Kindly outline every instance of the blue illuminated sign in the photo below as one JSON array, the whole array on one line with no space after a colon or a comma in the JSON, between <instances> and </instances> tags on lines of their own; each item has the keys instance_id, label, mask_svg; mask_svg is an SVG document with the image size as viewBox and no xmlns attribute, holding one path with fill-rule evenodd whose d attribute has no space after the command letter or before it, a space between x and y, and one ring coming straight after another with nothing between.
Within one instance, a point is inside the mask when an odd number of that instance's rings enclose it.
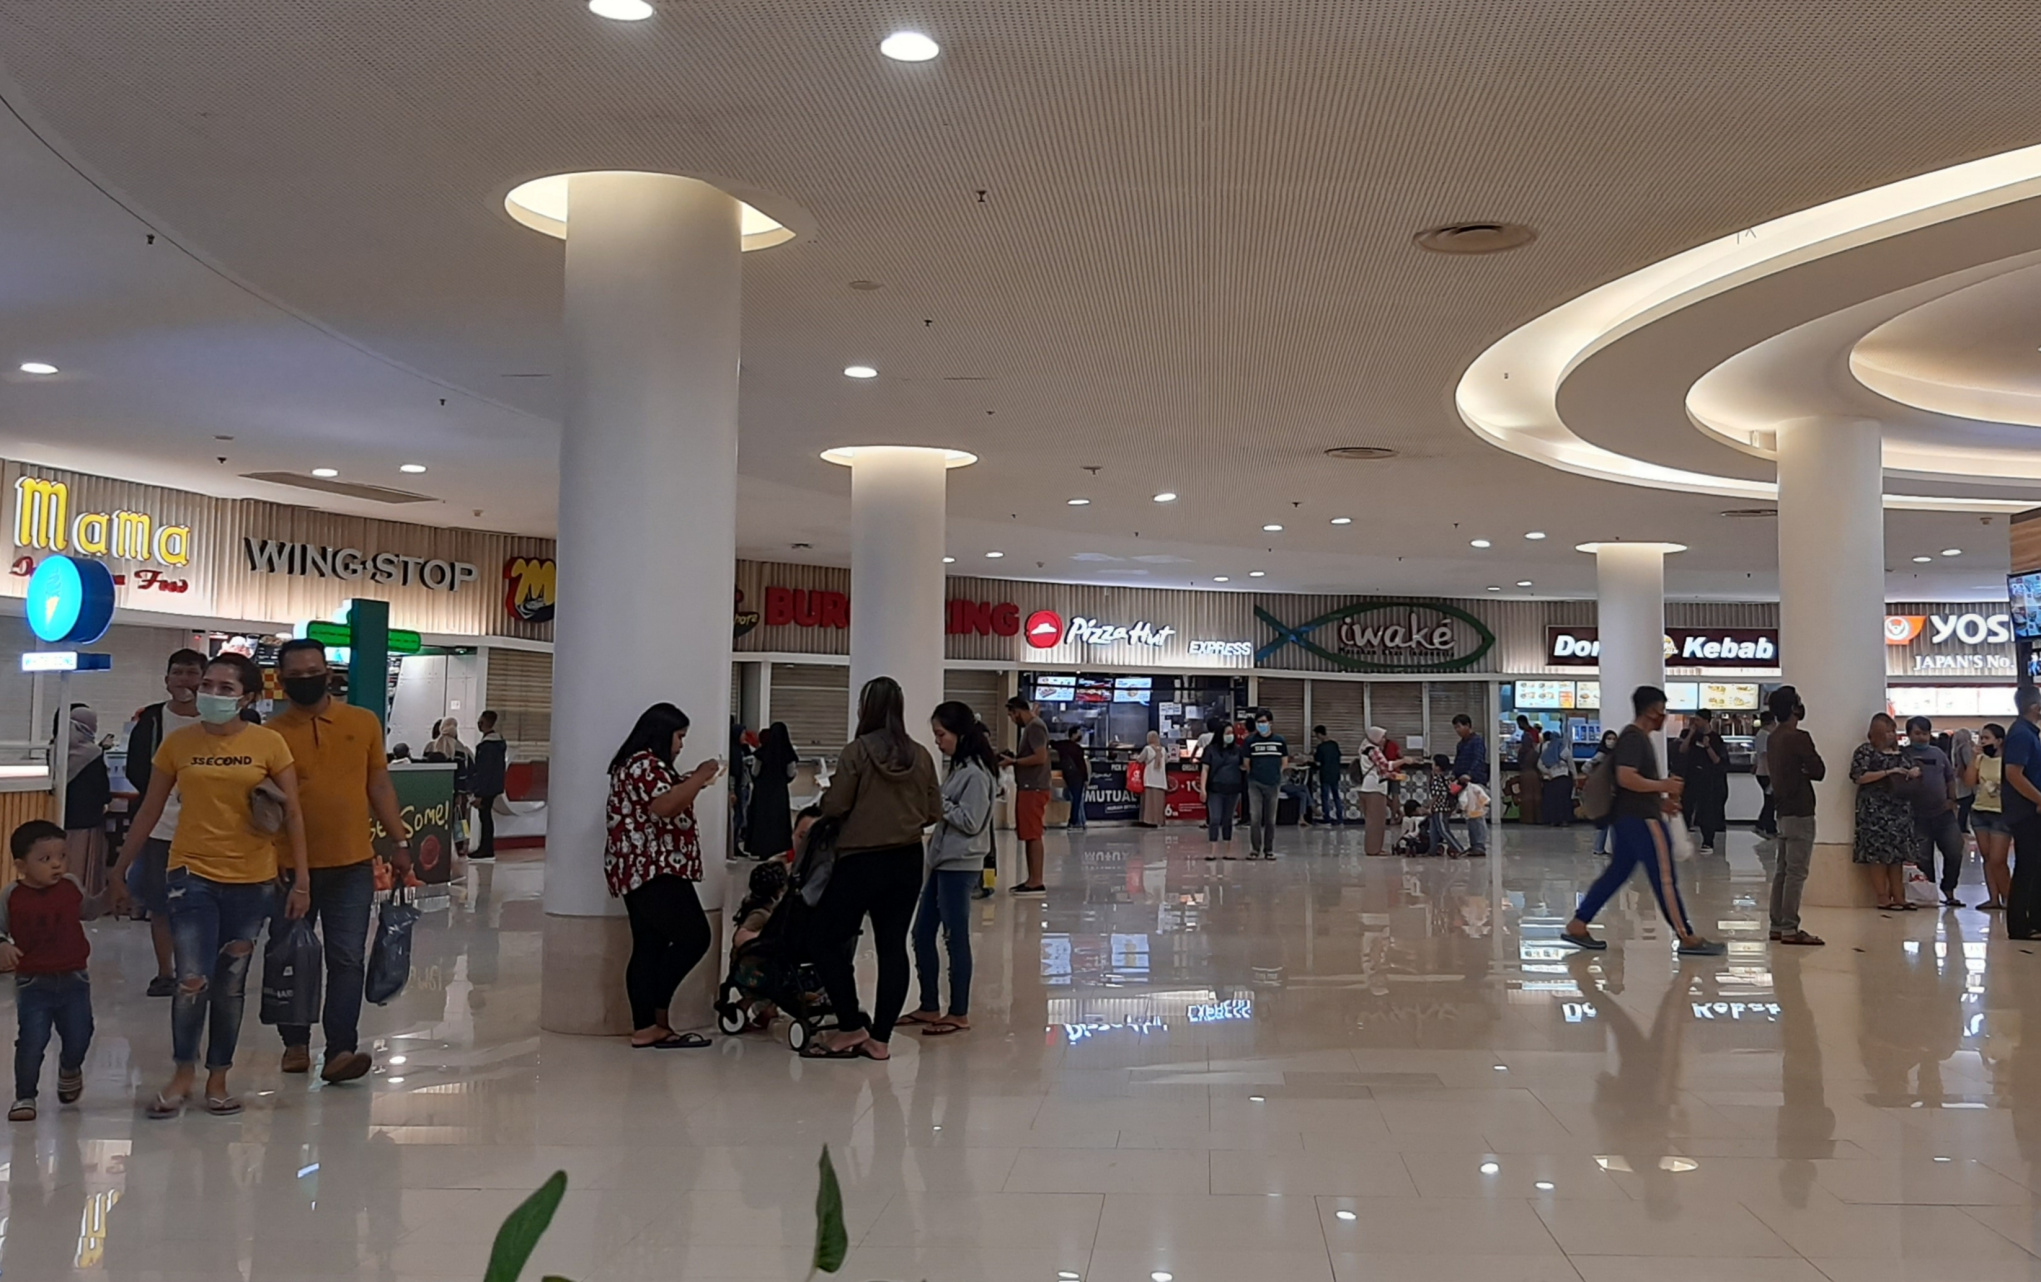
<instances>
[{"instance_id":1,"label":"blue illuminated sign","mask_svg":"<svg viewBox=\"0 0 2041 1282\"><path fill-rule=\"evenodd\" d=\"M26 607L31 630L40 639L51 644L88 644L101 638L111 625L114 607L114 585L112 575L104 563L51 554L37 566L28 583Z\"/></svg>"}]
</instances>

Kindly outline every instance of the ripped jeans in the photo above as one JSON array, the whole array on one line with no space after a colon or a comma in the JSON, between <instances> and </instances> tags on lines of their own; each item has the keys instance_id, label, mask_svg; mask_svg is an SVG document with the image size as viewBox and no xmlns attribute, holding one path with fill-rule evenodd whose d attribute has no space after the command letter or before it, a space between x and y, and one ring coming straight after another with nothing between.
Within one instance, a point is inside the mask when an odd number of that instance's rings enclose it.
<instances>
[{"instance_id":1,"label":"ripped jeans","mask_svg":"<svg viewBox=\"0 0 2041 1282\"><path fill-rule=\"evenodd\" d=\"M213 881L181 867L171 869L166 878L168 913L173 945L176 986L172 1006L173 1059L180 1065L197 1063L201 1033L209 1028L206 1061L208 1071L223 1071L232 1065L242 1022L246 981L261 930L273 912L274 882L242 884Z\"/></svg>"}]
</instances>

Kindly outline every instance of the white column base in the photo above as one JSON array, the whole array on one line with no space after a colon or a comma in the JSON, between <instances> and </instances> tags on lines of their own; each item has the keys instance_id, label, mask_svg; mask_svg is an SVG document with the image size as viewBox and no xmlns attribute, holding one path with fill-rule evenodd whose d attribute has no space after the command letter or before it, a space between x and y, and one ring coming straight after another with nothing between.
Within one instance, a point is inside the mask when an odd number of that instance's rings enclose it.
<instances>
[{"instance_id":1,"label":"white column base","mask_svg":"<svg viewBox=\"0 0 2041 1282\"><path fill-rule=\"evenodd\" d=\"M573 916L550 914L544 916L540 1024L543 1031L590 1036L620 1036L633 1031L623 977L631 946L628 918L620 916ZM721 978L723 925L720 911L710 910L711 945L703 960L678 988L670 1008L670 1024L676 1031L709 1030L715 1023L713 999Z\"/></svg>"},{"instance_id":2,"label":"white column base","mask_svg":"<svg viewBox=\"0 0 2041 1282\"><path fill-rule=\"evenodd\" d=\"M1853 862L1851 845L1817 842L1813 848L1808 878L1802 893L1802 907L1837 908L1874 908L1877 902L1867 870Z\"/></svg>"}]
</instances>

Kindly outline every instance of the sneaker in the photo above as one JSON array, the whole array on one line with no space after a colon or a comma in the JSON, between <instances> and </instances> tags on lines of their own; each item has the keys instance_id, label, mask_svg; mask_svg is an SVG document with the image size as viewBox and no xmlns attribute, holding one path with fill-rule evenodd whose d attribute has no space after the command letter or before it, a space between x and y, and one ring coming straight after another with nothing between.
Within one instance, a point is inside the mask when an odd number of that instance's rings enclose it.
<instances>
[{"instance_id":1,"label":"sneaker","mask_svg":"<svg viewBox=\"0 0 2041 1282\"><path fill-rule=\"evenodd\" d=\"M146 995L152 998L173 996L175 991L175 981L173 977L159 975L150 980L146 989Z\"/></svg>"},{"instance_id":2,"label":"sneaker","mask_svg":"<svg viewBox=\"0 0 2041 1282\"><path fill-rule=\"evenodd\" d=\"M1677 951L1680 956L1714 957L1726 955L1726 945L1721 942L1697 938L1692 944L1682 944Z\"/></svg>"},{"instance_id":3,"label":"sneaker","mask_svg":"<svg viewBox=\"0 0 2041 1282\"><path fill-rule=\"evenodd\" d=\"M367 1074L374 1063L368 1054L357 1051L349 1051L331 1055L327 1058L321 1072L322 1081L333 1084L354 1080Z\"/></svg>"},{"instance_id":4,"label":"sneaker","mask_svg":"<svg viewBox=\"0 0 2041 1282\"><path fill-rule=\"evenodd\" d=\"M60 1104L73 1104L82 1096L84 1077L81 1070L76 1072L60 1072L58 1078L58 1088L57 1093Z\"/></svg>"},{"instance_id":5,"label":"sneaker","mask_svg":"<svg viewBox=\"0 0 2041 1282\"><path fill-rule=\"evenodd\" d=\"M37 1107L34 1099L21 1099L14 1102L7 1115L8 1121L34 1121L37 1115Z\"/></svg>"},{"instance_id":6,"label":"sneaker","mask_svg":"<svg viewBox=\"0 0 2041 1282\"><path fill-rule=\"evenodd\" d=\"M1015 897L1028 898L1035 898L1044 897L1046 893L1045 885L1028 886L1024 885L1016 885L1008 892Z\"/></svg>"},{"instance_id":7,"label":"sneaker","mask_svg":"<svg viewBox=\"0 0 2041 1282\"><path fill-rule=\"evenodd\" d=\"M310 1071L310 1063L309 1046L286 1046L280 1061L280 1071L287 1074L303 1074Z\"/></svg>"}]
</instances>

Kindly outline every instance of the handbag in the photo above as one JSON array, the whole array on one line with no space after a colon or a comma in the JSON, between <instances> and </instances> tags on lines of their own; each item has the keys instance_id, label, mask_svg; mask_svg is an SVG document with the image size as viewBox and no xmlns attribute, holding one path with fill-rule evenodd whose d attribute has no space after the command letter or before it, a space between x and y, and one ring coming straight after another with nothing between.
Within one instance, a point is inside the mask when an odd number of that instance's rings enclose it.
<instances>
[{"instance_id":1,"label":"handbag","mask_svg":"<svg viewBox=\"0 0 2041 1282\"><path fill-rule=\"evenodd\" d=\"M317 1023L320 1017L322 946L309 918L286 919L280 916L271 919L264 959L259 1019L264 1025L307 1026Z\"/></svg>"},{"instance_id":2,"label":"handbag","mask_svg":"<svg viewBox=\"0 0 2041 1282\"><path fill-rule=\"evenodd\" d=\"M1126 772L1126 790L1133 794L1139 794L1143 792L1145 787L1143 766L1139 760L1129 761Z\"/></svg>"},{"instance_id":3,"label":"handbag","mask_svg":"<svg viewBox=\"0 0 2041 1282\"><path fill-rule=\"evenodd\" d=\"M406 886L391 890L380 906L377 930L367 964L365 980L365 998L373 1004L384 1005L401 993L406 985L410 974L413 930L421 912L411 901L414 892Z\"/></svg>"},{"instance_id":4,"label":"handbag","mask_svg":"<svg viewBox=\"0 0 2041 1282\"><path fill-rule=\"evenodd\" d=\"M285 821L285 794L273 780L265 778L254 786L248 794L251 828L258 833L275 834L283 829Z\"/></svg>"}]
</instances>

